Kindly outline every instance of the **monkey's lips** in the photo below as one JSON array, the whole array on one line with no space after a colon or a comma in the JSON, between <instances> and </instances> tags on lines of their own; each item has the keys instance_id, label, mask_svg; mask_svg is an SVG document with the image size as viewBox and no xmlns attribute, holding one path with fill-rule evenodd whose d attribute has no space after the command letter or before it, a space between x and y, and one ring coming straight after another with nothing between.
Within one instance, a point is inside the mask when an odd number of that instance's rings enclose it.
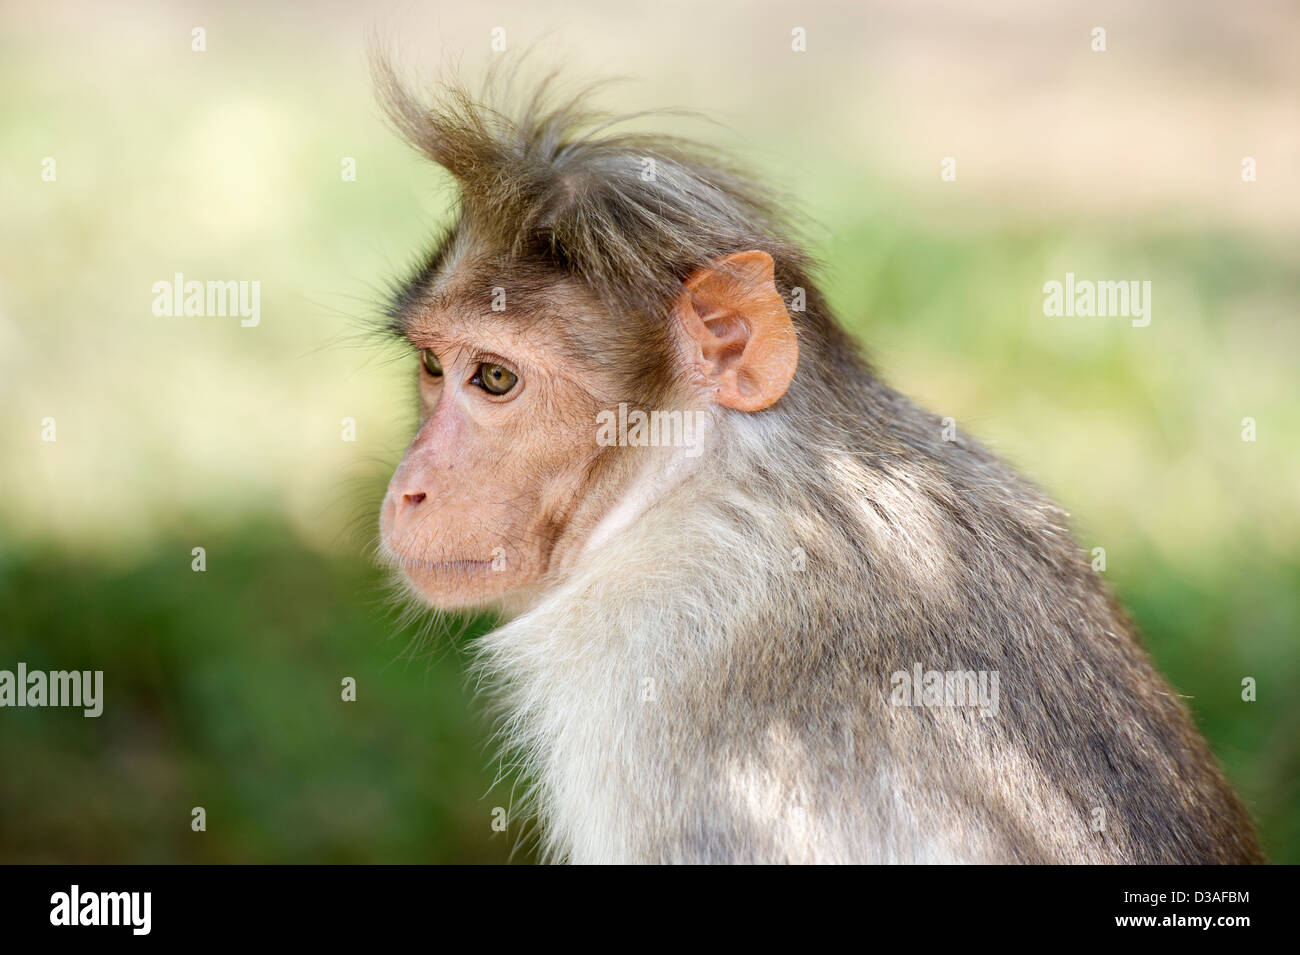
<instances>
[{"instance_id":1,"label":"monkey's lips","mask_svg":"<svg viewBox=\"0 0 1300 955\"><path fill-rule=\"evenodd\" d=\"M463 558L441 559L409 557L390 550L387 555L389 563L400 571L416 594L432 605L444 609L452 609L480 603L507 587L506 579L511 575L503 572L495 572L493 559Z\"/></svg>"},{"instance_id":2,"label":"monkey's lips","mask_svg":"<svg viewBox=\"0 0 1300 955\"><path fill-rule=\"evenodd\" d=\"M409 576L479 573L491 570L493 565L493 559L468 559L432 560L425 558L410 558L394 553L392 562Z\"/></svg>"}]
</instances>

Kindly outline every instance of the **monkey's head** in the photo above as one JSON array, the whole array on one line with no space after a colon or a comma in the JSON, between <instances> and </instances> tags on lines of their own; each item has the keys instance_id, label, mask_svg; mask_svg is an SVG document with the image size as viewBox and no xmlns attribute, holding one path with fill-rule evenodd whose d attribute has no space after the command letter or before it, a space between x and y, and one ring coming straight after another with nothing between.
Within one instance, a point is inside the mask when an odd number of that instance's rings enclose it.
<instances>
[{"instance_id":1,"label":"monkey's head","mask_svg":"<svg viewBox=\"0 0 1300 955\"><path fill-rule=\"evenodd\" d=\"M813 295L798 249L779 237L774 210L747 182L676 141L588 129L591 119L575 104L548 110L545 83L514 120L451 86L431 107L416 101L381 61L376 78L389 115L407 139L454 176L460 193L456 220L390 306L391 331L414 351L421 423L388 488L380 516L382 552L424 600L447 609L524 597L559 579L610 514L630 507L628 488L667 455L693 449L651 448L627 434L636 414L771 415L795 379L799 348L810 325L804 311L797 331L781 289L799 286L798 303Z\"/></svg>"}]
</instances>

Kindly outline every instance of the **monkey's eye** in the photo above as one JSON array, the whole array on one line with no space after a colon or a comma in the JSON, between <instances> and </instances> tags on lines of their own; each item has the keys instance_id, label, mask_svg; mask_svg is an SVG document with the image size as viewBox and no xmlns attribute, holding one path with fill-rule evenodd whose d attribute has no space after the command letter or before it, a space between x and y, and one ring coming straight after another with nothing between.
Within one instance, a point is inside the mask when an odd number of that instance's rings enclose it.
<instances>
[{"instance_id":1,"label":"monkey's eye","mask_svg":"<svg viewBox=\"0 0 1300 955\"><path fill-rule=\"evenodd\" d=\"M480 365L470 383L478 386L489 393L495 395L503 395L507 393L514 387L518 380L515 374L501 365L485 363Z\"/></svg>"},{"instance_id":2,"label":"monkey's eye","mask_svg":"<svg viewBox=\"0 0 1300 955\"><path fill-rule=\"evenodd\" d=\"M430 376L437 378L442 377L443 373L442 367L432 349L423 349L421 353L423 366Z\"/></svg>"}]
</instances>

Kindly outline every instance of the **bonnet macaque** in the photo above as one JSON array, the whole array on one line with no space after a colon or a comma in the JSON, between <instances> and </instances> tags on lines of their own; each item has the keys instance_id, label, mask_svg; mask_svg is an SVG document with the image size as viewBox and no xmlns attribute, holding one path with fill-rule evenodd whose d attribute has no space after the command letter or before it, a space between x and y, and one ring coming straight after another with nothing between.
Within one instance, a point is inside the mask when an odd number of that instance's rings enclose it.
<instances>
[{"instance_id":1,"label":"bonnet macaque","mask_svg":"<svg viewBox=\"0 0 1300 955\"><path fill-rule=\"evenodd\" d=\"M1070 536L1062 510L989 451L881 382L832 315L774 200L743 176L682 141L621 132L588 114L581 98L552 107L546 87L510 113L450 85L425 104L380 63L377 80L390 117L407 140L454 177L460 195L453 226L391 304L392 331L412 349L421 420L381 506L381 550L414 597L440 609L496 607L504 622L479 642L482 672L502 694L505 739L527 773L547 859L592 862L815 862L1230 863L1263 861L1250 822L1177 694L1163 681L1119 608Z\"/></svg>"}]
</instances>

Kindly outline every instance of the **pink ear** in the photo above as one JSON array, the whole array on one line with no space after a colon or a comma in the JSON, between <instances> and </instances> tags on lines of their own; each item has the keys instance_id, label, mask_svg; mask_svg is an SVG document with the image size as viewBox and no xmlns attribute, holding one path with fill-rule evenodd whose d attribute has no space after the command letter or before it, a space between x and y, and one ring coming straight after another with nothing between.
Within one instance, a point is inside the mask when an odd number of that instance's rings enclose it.
<instances>
[{"instance_id":1,"label":"pink ear","mask_svg":"<svg viewBox=\"0 0 1300 955\"><path fill-rule=\"evenodd\" d=\"M760 411L774 404L788 390L798 363L798 343L792 321L774 282L774 262L768 253L755 250L732 254L693 274L686 282L674 312L689 345L696 371L713 388L713 400L720 405L747 412Z\"/></svg>"}]
</instances>

